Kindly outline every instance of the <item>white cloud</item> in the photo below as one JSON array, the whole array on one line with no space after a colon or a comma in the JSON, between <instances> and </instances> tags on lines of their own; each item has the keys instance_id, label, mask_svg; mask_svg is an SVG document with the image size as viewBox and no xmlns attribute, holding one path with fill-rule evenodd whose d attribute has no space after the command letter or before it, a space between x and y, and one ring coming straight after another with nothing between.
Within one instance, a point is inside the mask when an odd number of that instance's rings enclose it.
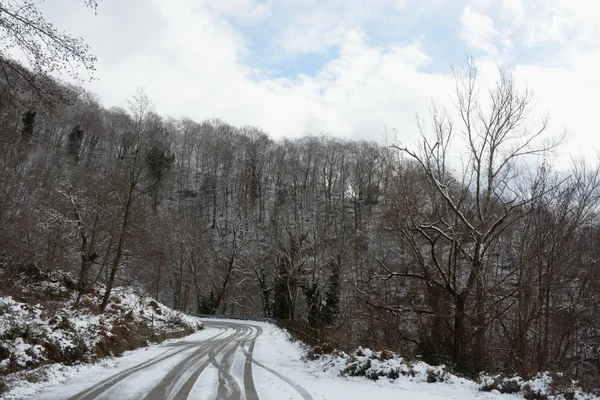
<instances>
[{"instance_id":1,"label":"white cloud","mask_svg":"<svg viewBox=\"0 0 600 400\"><path fill-rule=\"evenodd\" d=\"M540 113L547 113L555 133L563 129L567 131L567 140L561 149L561 156L563 164L572 155L583 155L592 160L596 154L600 154L600 137L597 126L597 99L600 92L600 78L596 73L600 68L600 54L580 54L574 62L571 68L559 67L542 67L531 65L519 65L515 67L516 73L535 91L537 108Z\"/></svg>"},{"instance_id":2,"label":"white cloud","mask_svg":"<svg viewBox=\"0 0 600 400\"><path fill-rule=\"evenodd\" d=\"M507 17L515 21L522 21L525 15L525 9L523 4L523 0L502 0L502 4L504 13L506 13Z\"/></svg>"},{"instance_id":3,"label":"white cloud","mask_svg":"<svg viewBox=\"0 0 600 400\"><path fill-rule=\"evenodd\" d=\"M296 54L306 54L323 52L329 48L336 45L340 45L343 41L349 29L341 25L331 27L325 22L319 23L319 21L311 20L310 22L301 26L296 26L288 28L282 35L278 41L278 46L287 53Z\"/></svg>"},{"instance_id":4,"label":"white cloud","mask_svg":"<svg viewBox=\"0 0 600 400\"><path fill-rule=\"evenodd\" d=\"M600 68L600 26L597 22L600 18L600 4L596 2L565 0L503 0L502 3L473 0L470 4L479 12L494 16L492 23L500 38L510 44L504 48L511 50L513 43L521 44L520 53L529 56L526 62L517 58L512 59L516 75L535 91L537 112L539 116L544 114L550 117L552 130L556 132L565 129L569 137L560 152L563 165L569 159L571 154L583 154L589 157L600 151L600 140L594 119L597 95L600 91L600 78L597 72ZM532 48L536 49L535 58L529 54Z\"/></svg>"},{"instance_id":5,"label":"white cloud","mask_svg":"<svg viewBox=\"0 0 600 400\"><path fill-rule=\"evenodd\" d=\"M498 39L499 33L494 26L494 21L487 15L474 11L470 5L467 5L464 9L460 19L461 27L461 32L460 34L470 48L480 50L491 55L498 55L498 50L494 42Z\"/></svg>"},{"instance_id":6,"label":"white cloud","mask_svg":"<svg viewBox=\"0 0 600 400\"><path fill-rule=\"evenodd\" d=\"M408 4L408 0L396 0L395 3L396 8L400 9L404 9L407 5Z\"/></svg>"},{"instance_id":7,"label":"white cloud","mask_svg":"<svg viewBox=\"0 0 600 400\"><path fill-rule=\"evenodd\" d=\"M343 137L378 139L385 128L398 130L402 142L413 143L416 137L415 112L425 113L432 97L447 100L452 91L449 73L425 73L432 60L444 65L448 60L433 60L421 41L421 31L403 45L370 46L363 21L376 18L376 10L360 10L358 0L342 1L315 2L314 10L304 9L286 20L277 33L289 37L281 42L291 53L323 51L328 46L335 46L337 55L312 73L278 79L245 64L249 41L227 21L236 18L236 8L189 0L133 0L129 2L107 1L100 4L97 17L87 8L71 6L68 19L61 8L48 6L43 10L57 25L86 38L99 57L98 81L88 86L102 97L106 105L123 105L139 85L145 86L160 113L166 115L191 117L197 120L219 117L235 125L256 124L276 137L324 132ZM548 6L540 0L506 0L502 3L478 0L458 9L460 32L447 32L448 36L460 34L470 48L481 52L486 62L481 67L485 71L525 49L519 44L528 37L532 46L542 46L550 40L556 46L541 55L543 59L511 60L516 72L538 94L538 111L551 115L556 130L566 126L572 137L564 153L600 147L600 140L594 119L597 94L600 90L600 51L592 45L600 38L596 12L581 2L552 0ZM254 10L267 3L269 10L262 17L264 22L279 18L274 7L283 3L237 0L239 9ZM542 37L541 27L554 27L554 32ZM309 3L287 0L292 9ZM391 0L378 0L380 4L395 5ZM561 9L570 20L560 18ZM455 53L462 54L465 50L459 47ZM561 38L577 40L561 42Z\"/></svg>"},{"instance_id":8,"label":"white cloud","mask_svg":"<svg viewBox=\"0 0 600 400\"><path fill-rule=\"evenodd\" d=\"M447 93L450 81L448 77L420 73L419 69L430 61L429 56L423 52L418 41L405 46L370 47L365 44L365 35L360 28L341 28L334 41L339 47L339 57L329 62L314 76L301 75L292 79L273 78L253 70L244 64L246 40L221 18L223 10L216 12L208 6L190 1L171 2L155 0L151 9L161 22L160 34L154 34L148 28L148 38L130 34L130 28L144 22L137 21L134 14L129 25L114 26L112 31L103 35L86 34L93 47L99 49L98 81L90 85L91 90L99 93L107 105L124 105L137 86L145 86L160 113L175 116L186 115L198 120L217 117L237 125L251 124L260 126L276 137L325 132L338 136L380 139L384 128L400 130L407 140L416 134L414 116L417 109L426 107L431 97ZM82 19L65 28L75 32L83 26L100 31L103 21L91 15L82 15ZM132 55L116 58L104 56L111 48L106 44L95 47L101 41L118 42L118 46L135 49ZM100 9L100 13L119 11L110 9Z\"/></svg>"},{"instance_id":9,"label":"white cloud","mask_svg":"<svg viewBox=\"0 0 600 400\"><path fill-rule=\"evenodd\" d=\"M409 0L370 0L366 2L362 0L327 0L321 1L288 0L278 3L281 8L279 16L282 20L275 23L282 29L275 41L276 47L291 57L298 55L323 52L333 47L340 46L344 41L347 33L354 30L365 30L366 25L372 24L377 25L379 20L388 17L390 13L399 13L409 5Z\"/></svg>"},{"instance_id":10,"label":"white cloud","mask_svg":"<svg viewBox=\"0 0 600 400\"><path fill-rule=\"evenodd\" d=\"M528 47L541 46L552 44L557 45L583 44L587 45L600 44L600 26L597 22L600 18L600 4L596 2L591 2L579 0L503 0L499 2L484 0L469 0L469 5L481 13L485 12L489 15L495 15L494 22L497 28L500 24L506 29L505 33L509 33Z\"/></svg>"},{"instance_id":11,"label":"white cloud","mask_svg":"<svg viewBox=\"0 0 600 400\"><path fill-rule=\"evenodd\" d=\"M237 22L245 24L252 24L260 22L267 18L271 12L271 5L270 1L244 0L229 0L225 1L221 0L205 0L208 9L216 13L225 17L234 17Z\"/></svg>"}]
</instances>

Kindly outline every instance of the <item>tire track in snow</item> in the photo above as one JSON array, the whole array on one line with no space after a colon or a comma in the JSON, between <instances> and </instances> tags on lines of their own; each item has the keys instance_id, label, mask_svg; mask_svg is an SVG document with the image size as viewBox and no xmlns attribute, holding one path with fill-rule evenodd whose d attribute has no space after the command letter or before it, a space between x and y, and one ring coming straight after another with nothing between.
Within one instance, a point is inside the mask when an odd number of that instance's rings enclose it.
<instances>
[{"instance_id":1,"label":"tire track in snow","mask_svg":"<svg viewBox=\"0 0 600 400\"><path fill-rule=\"evenodd\" d=\"M253 364L259 366L282 380L291 387L305 400L312 400L312 397L306 389L286 376L253 359L257 338L264 332L260 326L242 323L207 321L207 327L221 329L221 332L195 342L186 342L176 343L174 348L138 365L116 374L85 390L70 398L69 400L92 400L99 396L104 395L125 379L137 379L132 376L184 352L192 350L163 377L154 386L146 395L141 396L147 400L180 400L188 399L197 381L208 366L212 365L218 370L218 378L216 392L216 399L235 399L258 400L259 396L254 382L253 369ZM243 370L236 372L231 371L234 365L240 365L233 360L240 349L244 357ZM239 382L243 382L243 391L240 386ZM220 361L216 358L222 354Z\"/></svg>"},{"instance_id":2,"label":"tire track in snow","mask_svg":"<svg viewBox=\"0 0 600 400\"><path fill-rule=\"evenodd\" d=\"M202 373L211 362L208 359L200 365L195 367L195 370L191 374L187 374L187 380L185 375L181 377L186 380L181 386L174 396L171 394L172 397L166 397L170 399L183 400L188 398L196 382ZM221 343L221 347L215 353L218 354L230 343L228 342L224 342L226 343Z\"/></svg>"},{"instance_id":3,"label":"tire track in snow","mask_svg":"<svg viewBox=\"0 0 600 400\"><path fill-rule=\"evenodd\" d=\"M230 372L233 357L240 344L246 341L252 333L252 328L239 324L215 325L216 328L235 329L232 334L217 341L213 340L175 366L145 398L147 400L172 400L187 399L199 377L209 364L213 364L219 373L219 386L217 398L230 398L235 399L240 398L241 393L238 384ZM230 347L219 363L216 358L221 352Z\"/></svg>"},{"instance_id":4,"label":"tire track in snow","mask_svg":"<svg viewBox=\"0 0 600 400\"><path fill-rule=\"evenodd\" d=\"M300 385L284 375L268 367L257 361L253 357L254 345L257 337L262 333L262 328L255 326L257 330L257 334L255 338L254 338L248 351L242 348L242 350L246 357L246 365L247 371L244 375L249 374L251 380L252 378L252 371L251 364L253 363L270 372L276 376L281 379L294 389L303 399L308 400L313 400L313 399L309 392ZM253 399L259 399L254 388L254 395ZM252 382L252 388L254 385ZM247 399L251 399L248 396Z\"/></svg>"},{"instance_id":5,"label":"tire track in snow","mask_svg":"<svg viewBox=\"0 0 600 400\"><path fill-rule=\"evenodd\" d=\"M162 384L156 387L146 398L147 400L180 399L186 399L191 391L194 384L206 367L210 364L210 360L202 361L205 357L210 358L211 353L217 355L233 341L239 338L244 332L241 328L237 328L234 334L212 343L208 343L200 350L187 360L179 364L162 380Z\"/></svg>"},{"instance_id":6,"label":"tire track in snow","mask_svg":"<svg viewBox=\"0 0 600 400\"><path fill-rule=\"evenodd\" d=\"M242 342L252 335L252 330L250 326L246 325L240 325L244 330L247 333L225 353L221 360L220 365L216 360L216 356L209 357L210 361L219 370L219 384L217 392L217 399L239 399L241 396L241 390L236 380L233 376L230 371L233 364L233 359L235 352L240 346Z\"/></svg>"},{"instance_id":7,"label":"tire track in snow","mask_svg":"<svg viewBox=\"0 0 600 400\"><path fill-rule=\"evenodd\" d=\"M244 371L244 385L246 397L246 400L257 400L259 399L254 382L252 372L252 357L254 350L256 340L262 333L262 328L255 326L256 334L252 340L250 345L247 351L245 351L242 344L242 350L245 356Z\"/></svg>"},{"instance_id":8,"label":"tire track in snow","mask_svg":"<svg viewBox=\"0 0 600 400\"><path fill-rule=\"evenodd\" d=\"M178 346L136 366L116 374L85 390L69 398L68 400L92 400L97 397L128 377L140 371L148 368L192 348L198 344L196 343L185 343L185 342ZM219 336L227 332L226 329L225 331L219 332L209 338L209 340ZM183 347L180 350L179 347Z\"/></svg>"}]
</instances>

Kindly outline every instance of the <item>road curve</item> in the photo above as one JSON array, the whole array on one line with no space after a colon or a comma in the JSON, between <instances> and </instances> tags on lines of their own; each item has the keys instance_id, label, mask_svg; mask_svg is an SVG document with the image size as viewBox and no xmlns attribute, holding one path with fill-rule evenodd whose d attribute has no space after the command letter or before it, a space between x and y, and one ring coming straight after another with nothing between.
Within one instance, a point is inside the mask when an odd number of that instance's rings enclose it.
<instances>
[{"instance_id":1,"label":"road curve","mask_svg":"<svg viewBox=\"0 0 600 400\"><path fill-rule=\"evenodd\" d=\"M255 385L253 371L258 367L284 382L296 392L299 398L306 400L313 400L308 391L287 377L276 371L270 366L257 362L254 358L255 341L262 333L262 328L244 321L236 322L213 321L205 321L205 329L211 333L199 341L191 341L186 339L173 343L168 350L153 358L114 375L97 383L69 398L69 400L139 399L156 400L173 400L196 399L200 391L205 393L199 397L207 398L206 394L215 399L239 399L256 400L260 399L260 392ZM211 370L210 377L206 370Z\"/></svg>"}]
</instances>

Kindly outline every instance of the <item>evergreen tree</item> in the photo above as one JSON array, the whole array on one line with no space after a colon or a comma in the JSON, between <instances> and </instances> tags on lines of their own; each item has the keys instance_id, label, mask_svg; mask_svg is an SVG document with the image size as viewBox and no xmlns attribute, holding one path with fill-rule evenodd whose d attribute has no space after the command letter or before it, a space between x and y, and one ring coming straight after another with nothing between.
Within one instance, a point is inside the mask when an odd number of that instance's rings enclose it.
<instances>
[{"instance_id":1,"label":"evergreen tree","mask_svg":"<svg viewBox=\"0 0 600 400\"><path fill-rule=\"evenodd\" d=\"M151 180L149 190L153 200L153 209L155 213L159 202L159 189L164 179L164 173L170 169L175 160L175 155L170 153L166 150L165 150L158 144L156 144L151 147L146 156L146 164L148 171Z\"/></svg>"},{"instance_id":2,"label":"evergreen tree","mask_svg":"<svg viewBox=\"0 0 600 400\"><path fill-rule=\"evenodd\" d=\"M34 130L35 120L36 116L36 112L31 110L27 110L24 114L22 118L22 128L21 132L24 139L28 141L32 138Z\"/></svg>"},{"instance_id":3,"label":"evergreen tree","mask_svg":"<svg viewBox=\"0 0 600 400\"><path fill-rule=\"evenodd\" d=\"M215 309L216 301L215 294L213 290L212 289L208 296L201 296L200 306L198 312L201 314L215 314Z\"/></svg>"},{"instance_id":4,"label":"evergreen tree","mask_svg":"<svg viewBox=\"0 0 600 400\"><path fill-rule=\"evenodd\" d=\"M288 285L290 277L284 261L280 259L274 290L274 294L273 315L275 319L292 319L291 310L291 302Z\"/></svg>"},{"instance_id":5,"label":"evergreen tree","mask_svg":"<svg viewBox=\"0 0 600 400\"><path fill-rule=\"evenodd\" d=\"M309 325L312 327L319 327L321 324L321 316L322 300L321 291L319 287L318 282L311 282L313 283L304 282L301 286L305 296L308 308L308 314L307 316Z\"/></svg>"},{"instance_id":6,"label":"evergreen tree","mask_svg":"<svg viewBox=\"0 0 600 400\"><path fill-rule=\"evenodd\" d=\"M75 127L71 131L68 138L68 143L67 152L75 161L79 160L81 148L83 143L84 133L82 129L81 129L79 125L75 125Z\"/></svg>"},{"instance_id":7,"label":"evergreen tree","mask_svg":"<svg viewBox=\"0 0 600 400\"><path fill-rule=\"evenodd\" d=\"M323 324L330 325L334 323L338 317L339 311L340 281L341 277L340 270L340 260L338 256L337 262L332 261L330 264L331 270L327 285L324 292L324 302L321 311L321 320Z\"/></svg>"}]
</instances>

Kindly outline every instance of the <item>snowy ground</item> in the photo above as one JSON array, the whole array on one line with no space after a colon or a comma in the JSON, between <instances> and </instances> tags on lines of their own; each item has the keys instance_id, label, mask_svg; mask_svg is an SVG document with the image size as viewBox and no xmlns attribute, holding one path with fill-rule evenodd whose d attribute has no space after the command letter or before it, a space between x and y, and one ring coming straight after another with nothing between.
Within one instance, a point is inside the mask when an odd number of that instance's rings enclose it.
<instances>
[{"instance_id":1,"label":"snowy ground","mask_svg":"<svg viewBox=\"0 0 600 400\"><path fill-rule=\"evenodd\" d=\"M520 396L481 392L477 383L457 378L441 383L426 383L419 377L402 376L394 381L384 380L372 381L361 377L346 378L340 377L335 369L323 370L323 364L318 362L305 362L301 360L304 352L300 345L290 342L286 333L271 324L258 322L219 320L205 320L207 328L183 339L171 341L126 353L123 357L108 360L98 365L71 367L51 367L51 382L26 385L15 389L5 398L58 399L69 398L104 381L102 394L97 396L91 391L78 398L105 398L116 399L151 398L156 389L164 383L166 392L161 398L180 397L179 389L192 379L193 386L187 388L186 397L192 399L213 399L220 396L233 398L288 399L392 399L396 400L411 399L435 400L440 399L501 399L505 400L522 399ZM250 382L243 372L252 364ZM241 389L237 395L230 391L234 385ZM175 370L179 370L176 379L171 376ZM204 343L206 352L200 351Z\"/></svg>"},{"instance_id":2,"label":"snowy ground","mask_svg":"<svg viewBox=\"0 0 600 400\"><path fill-rule=\"evenodd\" d=\"M73 366L66 366L55 364L45 367L45 371L48 381L35 383L21 382L2 399L65 399L118 373L127 370L168 352L173 348L173 344L191 339L202 340L211 336L211 330L201 330L185 338L164 341L163 343L127 352L123 356L116 358L108 358L97 364L92 364Z\"/></svg>"},{"instance_id":3,"label":"snowy ground","mask_svg":"<svg viewBox=\"0 0 600 400\"><path fill-rule=\"evenodd\" d=\"M106 314L93 313L87 308L71 308L74 298L63 301L54 306L59 311L49 310L39 303L34 305L17 301L10 297L0 297L0 345L10 357L0 360L0 372L12 362L18 366L25 367L36 361L44 361L46 349L40 343L55 342L62 352L69 348L74 349L79 345L84 345L86 349L94 349L104 337L110 337L119 319L129 313L130 321L145 325L156 334L188 329L197 330L202 327L197 319L175 311L161 304L137 294L130 288L115 288ZM67 296L74 297L74 293L67 293ZM88 300L90 296L85 296L84 300Z\"/></svg>"},{"instance_id":4,"label":"snowy ground","mask_svg":"<svg viewBox=\"0 0 600 400\"><path fill-rule=\"evenodd\" d=\"M36 388L36 381L64 379L83 367L79 366L65 367L65 365L79 365L111 355L119 355L125 350L139 347L171 337L196 331L202 327L200 320L169 308L159 303L130 287L118 287L113 290L110 302L104 314L99 312L104 288L100 285L91 288L82 298L78 307L74 306L76 292L68 287L69 275L58 272L45 273L35 269L35 279L25 275L12 277L12 296L0 296L0 399L7 395L2 393L9 388ZM103 363L115 364L114 360Z\"/></svg>"},{"instance_id":5,"label":"snowy ground","mask_svg":"<svg viewBox=\"0 0 600 400\"><path fill-rule=\"evenodd\" d=\"M353 400L378 399L411 400L416 399L427 400L450 399L502 399L506 400L521 399L521 397L480 392L478 384L464 380L459 379L451 383L428 383L414 378L402 377L392 382L385 380L372 381L361 377L353 377L345 378L338 375L337 371L332 369L324 371L319 362L305 362L300 359L305 352L299 344L290 342L286 333L270 324L263 324L263 335L258 339L255 352L255 358L259 361L285 375L306 389L314 399L344 399ZM283 381L268 377L274 389L264 398L268 399L297 398L295 397L284 397L280 395L290 390Z\"/></svg>"}]
</instances>

